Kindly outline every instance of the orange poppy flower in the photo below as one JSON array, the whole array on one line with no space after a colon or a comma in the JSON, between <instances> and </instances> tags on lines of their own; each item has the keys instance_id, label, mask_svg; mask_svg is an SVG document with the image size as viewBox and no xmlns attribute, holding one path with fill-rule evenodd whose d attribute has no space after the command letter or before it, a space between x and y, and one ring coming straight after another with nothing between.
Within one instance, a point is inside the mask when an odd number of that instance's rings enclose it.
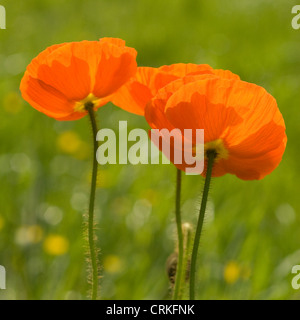
<instances>
[{"instance_id":1,"label":"orange poppy flower","mask_svg":"<svg viewBox=\"0 0 300 320\"><path fill-rule=\"evenodd\" d=\"M86 115L85 104L89 102L93 103L95 110L110 101L109 96L118 89L136 73L136 58L137 52L132 48L126 47L123 40L115 38L103 38L98 41L87 41L64 43L51 46L39 54L28 66L20 85L21 92L24 99L36 109L58 120L72 120L79 119Z\"/></svg>"},{"instance_id":2,"label":"orange poppy flower","mask_svg":"<svg viewBox=\"0 0 300 320\"><path fill-rule=\"evenodd\" d=\"M206 75L188 77L174 81L162 88L148 104L145 111L145 117L152 129L161 129L165 128L169 130L176 128L180 129L183 134L183 129L193 129L193 147L195 147L195 129L204 129L204 152L214 150L216 154L212 175L216 177L229 173L245 180L261 179L275 169L280 162L285 149L287 140L285 132L285 126L283 118L277 106L276 101L265 89L256 85L242 81L233 76L228 76L227 72L218 71L215 75L210 74ZM189 166L184 160L182 164L174 164L180 169L185 171ZM205 175L205 169L201 175ZM170 160L174 163L171 155Z\"/></svg>"},{"instance_id":3,"label":"orange poppy flower","mask_svg":"<svg viewBox=\"0 0 300 320\"><path fill-rule=\"evenodd\" d=\"M136 75L132 78L112 96L112 102L117 106L127 111L140 115L144 115L144 111L147 103L157 94L158 90L162 88L169 83L175 80L182 78L186 76L208 74L222 75L223 77L230 78L239 79L239 76L235 75L229 71L219 70L215 70L207 64L203 64L199 65L195 64L191 64L177 63L179 64L167 65L158 68L146 67L138 67L137 70Z\"/></svg>"}]
</instances>

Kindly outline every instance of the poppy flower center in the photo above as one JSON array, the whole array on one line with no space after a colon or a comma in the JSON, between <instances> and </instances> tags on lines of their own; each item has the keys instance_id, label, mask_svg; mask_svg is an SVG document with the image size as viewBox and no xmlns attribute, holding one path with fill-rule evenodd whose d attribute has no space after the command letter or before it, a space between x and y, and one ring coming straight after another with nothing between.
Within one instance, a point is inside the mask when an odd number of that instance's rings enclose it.
<instances>
[{"instance_id":1,"label":"poppy flower center","mask_svg":"<svg viewBox=\"0 0 300 320\"><path fill-rule=\"evenodd\" d=\"M223 141L222 139L219 139L205 143L204 148L205 159L207 159L209 153L214 152L215 154L215 162L219 161L221 159L227 159L228 157L228 151L224 145Z\"/></svg>"},{"instance_id":2,"label":"poppy flower center","mask_svg":"<svg viewBox=\"0 0 300 320\"><path fill-rule=\"evenodd\" d=\"M95 97L91 92L86 98L78 102L76 102L74 109L77 112L86 112L88 108L97 106L101 99Z\"/></svg>"}]
</instances>

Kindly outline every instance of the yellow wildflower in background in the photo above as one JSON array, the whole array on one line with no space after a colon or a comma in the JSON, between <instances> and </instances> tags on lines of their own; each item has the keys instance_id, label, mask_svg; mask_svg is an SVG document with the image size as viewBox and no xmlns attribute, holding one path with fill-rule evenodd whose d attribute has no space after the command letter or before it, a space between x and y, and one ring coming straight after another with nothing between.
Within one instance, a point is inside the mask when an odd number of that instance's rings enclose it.
<instances>
[{"instance_id":1,"label":"yellow wildflower in background","mask_svg":"<svg viewBox=\"0 0 300 320\"><path fill-rule=\"evenodd\" d=\"M69 241L64 237L60 235L53 234L46 237L46 238L43 245L44 249L44 251L48 254L56 256L63 255L68 252L69 246Z\"/></svg>"},{"instance_id":2,"label":"yellow wildflower in background","mask_svg":"<svg viewBox=\"0 0 300 320\"><path fill-rule=\"evenodd\" d=\"M88 144L82 140L78 134L75 132L70 130L62 133L58 136L57 141L57 148L64 153L75 156L76 158L81 160L84 159L88 158L88 157L90 153L90 148Z\"/></svg>"},{"instance_id":3,"label":"yellow wildflower in background","mask_svg":"<svg viewBox=\"0 0 300 320\"><path fill-rule=\"evenodd\" d=\"M65 131L59 135L57 141L57 145L58 149L68 154L72 154L76 153L79 149L81 145L82 142L80 138L76 132L72 131Z\"/></svg>"},{"instance_id":4,"label":"yellow wildflower in background","mask_svg":"<svg viewBox=\"0 0 300 320\"><path fill-rule=\"evenodd\" d=\"M104 270L108 273L116 273L120 271L122 267L122 262L120 258L118 256L114 255L108 255L104 258L103 262L103 266Z\"/></svg>"},{"instance_id":5,"label":"yellow wildflower in background","mask_svg":"<svg viewBox=\"0 0 300 320\"><path fill-rule=\"evenodd\" d=\"M241 270L240 266L234 261L231 261L227 263L224 269L224 279L228 284L232 284L234 283L240 278Z\"/></svg>"}]
</instances>

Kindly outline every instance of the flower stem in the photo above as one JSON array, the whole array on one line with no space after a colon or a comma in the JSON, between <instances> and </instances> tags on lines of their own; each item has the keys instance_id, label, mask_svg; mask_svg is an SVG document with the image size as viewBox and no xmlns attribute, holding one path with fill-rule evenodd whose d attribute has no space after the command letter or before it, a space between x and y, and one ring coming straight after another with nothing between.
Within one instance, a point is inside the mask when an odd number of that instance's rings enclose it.
<instances>
[{"instance_id":1,"label":"flower stem","mask_svg":"<svg viewBox=\"0 0 300 320\"><path fill-rule=\"evenodd\" d=\"M90 119L92 128L93 138L93 160L92 175L90 196L88 218L88 240L90 253L92 272L92 300L96 300L98 292L98 267L97 250L95 241L94 228L94 214L95 196L97 180L97 171L98 165L96 157L96 153L99 145L96 139L96 136L98 131L96 119L95 114L93 107L94 107L92 103L91 104L87 103L85 107L88 112Z\"/></svg>"},{"instance_id":2,"label":"flower stem","mask_svg":"<svg viewBox=\"0 0 300 320\"><path fill-rule=\"evenodd\" d=\"M206 156L207 154L207 168L205 181L200 209L198 221L194 241L191 260L190 279L190 300L195 300L195 285L196 265L197 257L200 240L203 224L205 213L208 196L210 183L211 179L213 165L216 154L214 150L208 150Z\"/></svg>"},{"instance_id":3,"label":"flower stem","mask_svg":"<svg viewBox=\"0 0 300 320\"><path fill-rule=\"evenodd\" d=\"M182 271L183 265L183 241L183 234L182 230L181 213L180 209L181 197L181 170L177 169L176 188L176 206L175 210L178 240L178 258L176 272L175 286L174 288L173 299L176 300L180 299L181 291L182 277L183 269Z\"/></svg>"},{"instance_id":4,"label":"flower stem","mask_svg":"<svg viewBox=\"0 0 300 320\"><path fill-rule=\"evenodd\" d=\"M192 242L192 234L193 236L192 228L189 223L185 223L182 225L183 233L184 251L182 267L183 273L184 271L181 281L181 288L185 288L190 276L190 258Z\"/></svg>"}]
</instances>

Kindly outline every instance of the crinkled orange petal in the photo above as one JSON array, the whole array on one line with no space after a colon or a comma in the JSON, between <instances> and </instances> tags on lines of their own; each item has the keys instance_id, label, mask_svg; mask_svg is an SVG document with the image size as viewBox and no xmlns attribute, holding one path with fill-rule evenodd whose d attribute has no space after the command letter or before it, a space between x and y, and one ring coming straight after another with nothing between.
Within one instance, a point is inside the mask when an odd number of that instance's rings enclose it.
<instances>
[{"instance_id":1,"label":"crinkled orange petal","mask_svg":"<svg viewBox=\"0 0 300 320\"><path fill-rule=\"evenodd\" d=\"M263 178L268 174L269 174L278 166L282 159L283 154L285 150L286 144L286 138L284 138L280 145L275 149L271 151L261 155L253 158L251 157L247 158L243 156L241 157L235 155L231 155L224 163L224 167L227 173L235 174L239 178L245 180L259 180Z\"/></svg>"},{"instance_id":2,"label":"crinkled orange petal","mask_svg":"<svg viewBox=\"0 0 300 320\"><path fill-rule=\"evenodd\" d=\"M158 130L165 129L172 130L174 127L168 120L165 116L164 111L165 103L164 99L162 99L156 98L148 103L145 110L145 118L148 123L152 129L160 129Z\"/></svg>"},{"instance_id":3,"label":"crinkled orange petal","mask_svg":"<svg viewBox=\"0 0 300 320\"><path fill-rule=\"evenodd\" d=\"M170 74L163 72L156 68L146 67L138 67L135 76L127 83L118 90L112 97L112 102L117 106L125 110L139 115L143 115L145 107L148 101L156 94L159 89L177 78Z\"/></svg>"},{"instance_id":4,"label":"crinkled orange petal","mask_svg":"<svg viewBox=\"0 0 300 320\"><path fill-rule=\"evenodd\" d=\"M179 89L168 101L166 108L166 116L175 127L182 128L188 125L192 128L206 128L206 141L211 141L218 138L225 138L229 147L236 145L260 129L266 124L273 121L284 129L280 130L284 133L285 125L276 103L275 99L262 88L253 84L248 83L241 81L228 80L214 78L216 79L207 79L191 83ZM273 133L273 140L277 140Z\"/></svg>"},{"instance_id":5,"label":"crinkled orange petal","mask_svg":"<svg viewBox=\"0 0 300 320\"><path fill-rule=\"evenodd\" d=\"M101 47L98 41L83 41L81 42L72 42L58 48L51 53L45 58L44 63L40 65L38 72L38 79L42 80L45 83L52 86L61 92L70 99L78 101L83 100L92 91L93 79L92 71L95 69L100 58Z\"/></svg>"},{"instance_id":6,"label":"crinkled orange petal","mask_svg":"<svg viewBox=\"0 0 300 320\"><path fill-rule=\"evenodd\" d=\"M240 77L237 75L228 70L218 69L214 69L213 71L213 75L214 74L220 77L220 78L227 79L240 80Z\"/></svg>"},{"instance_id":7,"label":"crinkled orange petal","mask_svg":"<svg viewBox=\"0 0 300 320\"><path fill-rule=\"evenodd\" d=\"M155 96L150 100L146 106L145 111L145 119L149 124L151 128L160 129L160 130L166 128L172 130L175 126L169 122L165 114L165 109L168 101L173 94L179 89L186 84L193 82L197 80L209 77L216 77L213 75L198 75L196 76L189 76L173 81L161 88Z\"/></svg>"},{"instance_id":8,"label":"crinkled orange petal","mask_svg":"<svg viewBox=\"0 0 300 320\"><path fill-rule=\"evenodd\" d=\"M101 58L95 71L95 83L92 92L94 95L100 98L110 95L118 89L133 76L136 72L137 68L136 57L137 53L135 49L129 47L125 47L125 42L120 39L115 39L108 38L99 42L101 46Z\"/></svg>"},{"instance_id":9,"label":"crinkled orange petal","mask_svg":"<svg viewBox=\"0 0 300 320\"><path fill-rule=\"evenodd\" d=\"M129 112L134 113L140 115L144 115L144 108L143 108L152 97L151 87L147 85L150 81L152 74L157 72L157 69L148 67L138 67L137 72L134 78L130 80L117 91L112 96L112 103L121 108Z\"/></svg>"},{"instance_id":10,"label":"crinkled orange petal","mask_svg":"<svg viewBox=\"0 0 300 320\"><path fill-rule=\"evenodd\" d=\"M217 76L209 73L204 73L206 74L190 75L186 76L170 82L161 88L153 98L146 106L145 111L145 117L149 124L153 128L158 128L160 129L165 128L161 124L164 123L169 123L167 119L165 114L167 103L171 96L178 90L183 86L190 83L202 80L213 79L217 78ZM161 123L159 126L156 119L160 118L159 122Z\"/></svg>"},{"instance_id":11,"label":"crinkled orange petal","mask_svg":"<svg viewBox=\"0 0 300 320\"><path fill-rule=\"evenodd\" d=\"M282 142L285 138L285 127L281 125L276 124L274 121L270 121L254 133L249 132L249 135L245 136L243 141L238 144L231 146L230 145L231 142L228 137L223 139L226 141L231 155L237 156L240 158L253 158L258 157L267 153L270 151L274 150L280 146Z\"/></svg>"},{"instance_id":12,"label":"crinkled orange petal","mask_svg":"<svg viewBox=\"0 0 300 320\"><path fill-rule=\"evenodd\" d=\"M271 122L271 126L268 131L273 138L275 136L271 133L277 125L281 127L284 133L285 127L283 118L279 110L275 99L263 88L253 84L242 81L237 81L232 84L233 85L227 98L226 104L234 107L244 120L241 126L232 128L227 132L224 135L230 147L238 145L248 137L257 132L263 127ZM270 145L270 143L262 142L266 145ZM265 133L260 136L265 138ZM272 126L273 122L275 126Z\"/></svg>"},{"instance_id":13,"label":"crinkled orange petal","mask_svg":"<svg viewBox=\"0 0 300 320\"><path fill-rule=\"evenodd\" d=\"M182 78L188 75L213 74L213 68L210 66L206 64L200 64L200 65L188 63L187 64L183 63L178 63L176 64L160 66L159 70L173 75L177 77L178 78Z\"/></svg>"},{"instance_id":14,"label":"crinkled orange petal","mask_svg":"<svg viewBox=\"0 0 300 320\"><path fill-rule=\"evenodd\" d=\"M178 63L179 64L167 65L158 68L144 67L139 67L134 77L114 94L112 98L112 102L119 107L130 112L140 115L143 115L146 106L150 99L156 95L159 90L171 82L178 79L191 75L214 74L212 69L209 65L203 64L202 65Z\"/></svg>"},{"instance_id":15,"label":"crinkled orange petal","mask_svg":"<svg viewBox=\"0 0 300 320\"><path fill-rule=\"evenodd\" d=\"M56 119L65 118L67 119L73 112L75 118L78 119L85 115L85 113L74 113L74 109L75 102L67 99L64 95L56 89L44 83L40 80L31 77L27 71L21 81L21 86L20 86L23 98L33 106L37 110L44 113L50 117L52 117Z\"/></svg>"},{"instance_id":16,"label":"crinkled orange petal","mask_svg":"<svg viewBox=\"0 0 300 320\"><path fill-rule=\"evenodd\" d=\"M156 94L159 89L177 78L173 75L162 72L157 68L145 67L138 67L135 76L130 80L115 93L112 97L112 102L116 105L125 110L139 115L143 115L145 107L152 97Z\"/></svg>"},{"instance_id":17,"label":"crinkled orange petal","mask_svg":"<svg viewBox=\"0 0 300 320\"><path fill-rule=\"evenodd\" d=\"M125 43L126 44L124 40L119 38L105 37L101 38L100 37L99 41L101 44L106 43L115 45L119 47L125 47Z\"/></svg>"},{"instance_id":18,"label":"crinkled orange petal","mask_svg":"<svg viewBox=\"0 0 300 320\"><path fill-rule=\"evenodd\" d=\"M30 75L31 77L36 78L38 77L38 70L40 66L40 65L44 63L47 56L60 47L61 47L67 44L68 43L63 43L61 44L56 44L49 47L44 50L40 53L39 53L37 57L35 57L27 67L27 71Z\"/></svg>"},{"instance_id":19,"label":"crinkled orange petal","mask_svg":"<svg viewBox=\"0 0 300 320\"><path fill-rule=\"evenodd\" d=\"M242 118L233 107L227 107L222 104L225 92L231 87L231 80L225 80L224 85L220 87L217 91L220 96L220 100L216 99L212 102L208 94L219 82L219 78L208 78L202 80L194 81L185 85L180 87L168 100L165 109L165 113L166 117L173 126L181 130L186 129L205 129L205 142L217 140L227 128L243 122Z\"/></svg>"}]
</instances>

